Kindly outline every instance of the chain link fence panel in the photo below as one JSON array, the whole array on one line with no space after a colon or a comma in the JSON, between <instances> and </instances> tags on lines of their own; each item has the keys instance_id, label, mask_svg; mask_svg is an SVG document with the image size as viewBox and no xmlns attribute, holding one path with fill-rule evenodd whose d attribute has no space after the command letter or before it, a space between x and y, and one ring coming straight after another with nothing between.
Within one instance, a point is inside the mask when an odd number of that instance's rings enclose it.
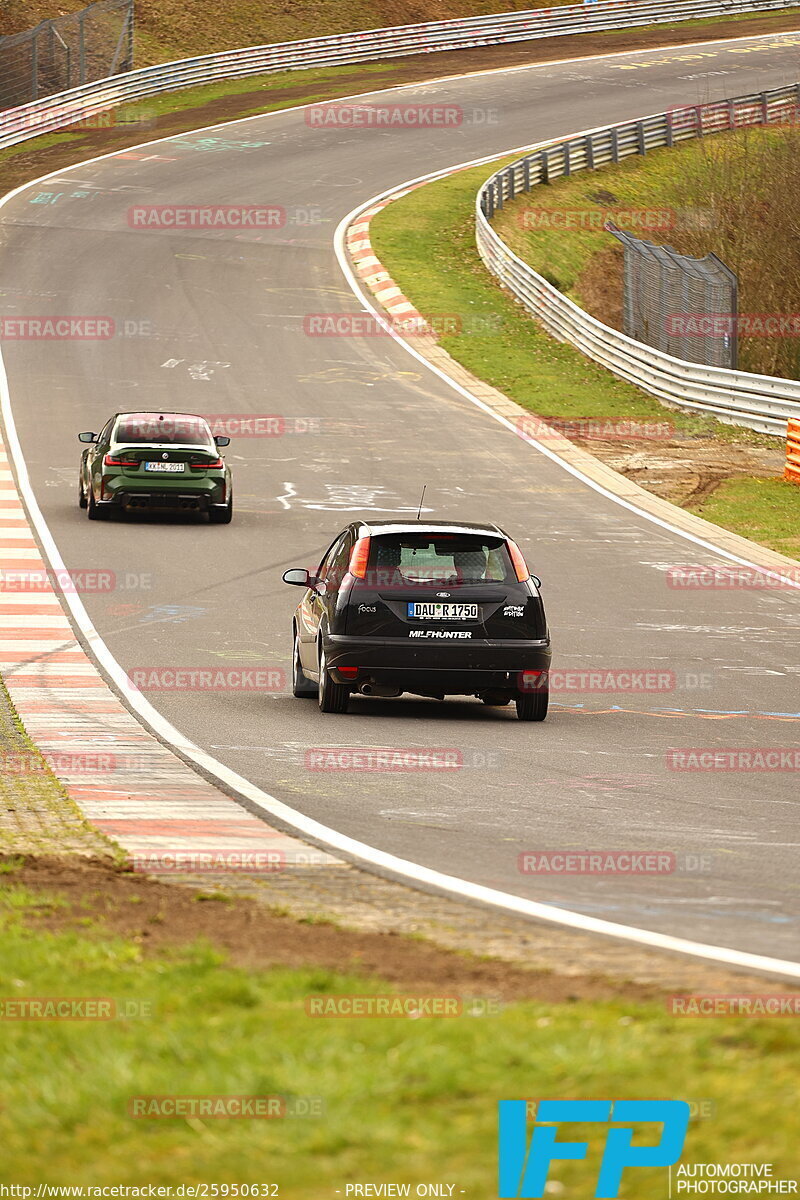
<instances>
[{"instance_id":1,"label":"chain link fence panel","mask_svg":"<svg viewBox=\"0 0 800 1200\"><path fill-rule=\"evenodd\" d=\"M0 108L11 108L131 69L133 65L133 0L99 0L80 12L43 22L31 30L0 38Z\"/></svg>"},{"instance_id":2,"label":"chain link fence panel","mask_svg":"<svg viewBox=\"0 0 800 1200\"><path fill-rule=\"evenodd\" d=\"M607 221L605 228L624 246L623 329L626 335L663 352L686 361L733 369L737 368L737 276L713 252L701 259L677 253L672 247L643 240Z\"/></svg>"}]
</instances>

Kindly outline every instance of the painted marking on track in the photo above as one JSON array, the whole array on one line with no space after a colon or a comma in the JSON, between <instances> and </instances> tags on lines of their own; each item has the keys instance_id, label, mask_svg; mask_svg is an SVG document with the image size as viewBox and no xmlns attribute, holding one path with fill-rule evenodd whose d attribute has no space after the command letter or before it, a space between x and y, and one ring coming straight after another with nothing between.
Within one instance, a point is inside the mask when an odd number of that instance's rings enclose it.
<instances>
[{"instance_id":1,"label":"painted marking on track","mask_svg":"<svg viewBox=\"0 0 800 1200\"><path fill-rule=\"evenodd\" d=\"M292 483L284 483L285 493L275 498L287 509L291 508L290 500L297 500L298 506L311 510L350 512L360 512L364 511L397 513L418 512L418 504L397 505L375 503L381 501L389 501L396 498L396 494L383 487L372 487L354 484L328 484L324 485L328 493L326 500L312 500L300 498ZM433 508L424 507L419 511L427 513L435 512Z\"/></svg>"}]
</instances>

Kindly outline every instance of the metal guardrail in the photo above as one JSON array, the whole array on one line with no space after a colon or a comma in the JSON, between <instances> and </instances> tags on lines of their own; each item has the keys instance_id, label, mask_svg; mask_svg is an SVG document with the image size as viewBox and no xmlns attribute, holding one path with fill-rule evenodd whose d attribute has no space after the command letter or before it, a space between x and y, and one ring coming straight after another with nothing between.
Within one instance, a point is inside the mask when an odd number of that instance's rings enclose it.
<instances>
[{"instance_id":1,"label":"metal guardrail","mask_svg":"<svg viewBox=\"0 0 800 1200\"><path fill-rule=\"evenodd\" d=\"M301 41L245 48L152 66L66 91L0 114L0 149L94 116L118 104L134 101L167 91L228 79L281 71L325 67L423 53L448 51L578 33L597 32L751 12L799 8L800 0L599 0L593 3L564 5L560 7L356 32Z\"/></svg>"},{"instance_id":2,"label":"metal guardrail","mask_svg":"<svg viewBox=\"0 0 800 1200\"><path fill-rule=\"evenodd\" d=\"M785 437L789 418L800 419L800 381L694 364L649 347L600 322L558 291L505 244L489 223L495 212L521 192L582 170L589 170L709 133L752 125L797 121L800 110L800 84L755 95L681 109L595 131L584 136L546 145L491 176L477 193L476 240L483 263L553 337L573 345L618 376L679 409L709 413L726 422Z\"/></svg>"}]
</instances>

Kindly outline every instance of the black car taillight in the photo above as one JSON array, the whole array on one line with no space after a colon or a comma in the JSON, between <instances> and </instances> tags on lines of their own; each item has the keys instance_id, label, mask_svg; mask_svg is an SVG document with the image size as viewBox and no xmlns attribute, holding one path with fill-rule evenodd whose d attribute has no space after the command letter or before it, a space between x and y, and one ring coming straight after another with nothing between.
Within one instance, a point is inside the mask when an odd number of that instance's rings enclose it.
<instances>
[{"instance_id":1,"label":"black car taillight","mask_svg":"<svg viewBox=\"0 0 800 1200\"><path fill-rule=\"evenodd\" d=\"M349 560L348 569L349 574L355 578L363 580L366 576L367 566L370 554L371 539L368 535L357 540L352 549Z\"/></svg>"}]
</instances>

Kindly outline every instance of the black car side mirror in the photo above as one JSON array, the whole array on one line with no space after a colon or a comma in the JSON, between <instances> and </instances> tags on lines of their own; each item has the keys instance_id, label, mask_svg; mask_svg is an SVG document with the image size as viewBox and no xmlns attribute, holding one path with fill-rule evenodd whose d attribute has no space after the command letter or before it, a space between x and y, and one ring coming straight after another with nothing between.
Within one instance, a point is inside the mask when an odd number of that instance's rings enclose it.
<instances>
[{"instance_id":1,"label":"black car side mirror","mask_svg":"<svg viewBox=\"0 0 800 1200\"><path fill-rule=\"evenodd\" d=\"M93 432L81 432L78 436L78 440L83 443L93 443L97 441L97 434Z\"/></svg>"},{"instance_id":2,"label":"black car side mirror","mask_svg":"<svg viewBox=\"0 0 800 1200\"><path fill-rule=\"evenodd\" d=\"M315 580L306 569L288 569L283 575L283 581L288 584L296 585L310 588L313 587Z\"/></svg>"},{"instance_id":3,"label":"black car side mirror","mask_svg":"<svg viewBox=\"0 0 800 1200\"><path fill-rule=\"evenodd\" d=\"M229 445L231 441L230 437L226 436L215 436L214 439L215 445L218 447L225 447Z\"/></svg>"},{"instance_id":4,"label":"black car side mirror","mask_svg":"<svg viewBox=\"0 0 800 1200\"><path fill-rule=\"evenodd\" d=\"M541 590L542 586L542 582L540 578L535 575L531 575L531 579L538 590Z\"/></svg>"}]
</instances>

